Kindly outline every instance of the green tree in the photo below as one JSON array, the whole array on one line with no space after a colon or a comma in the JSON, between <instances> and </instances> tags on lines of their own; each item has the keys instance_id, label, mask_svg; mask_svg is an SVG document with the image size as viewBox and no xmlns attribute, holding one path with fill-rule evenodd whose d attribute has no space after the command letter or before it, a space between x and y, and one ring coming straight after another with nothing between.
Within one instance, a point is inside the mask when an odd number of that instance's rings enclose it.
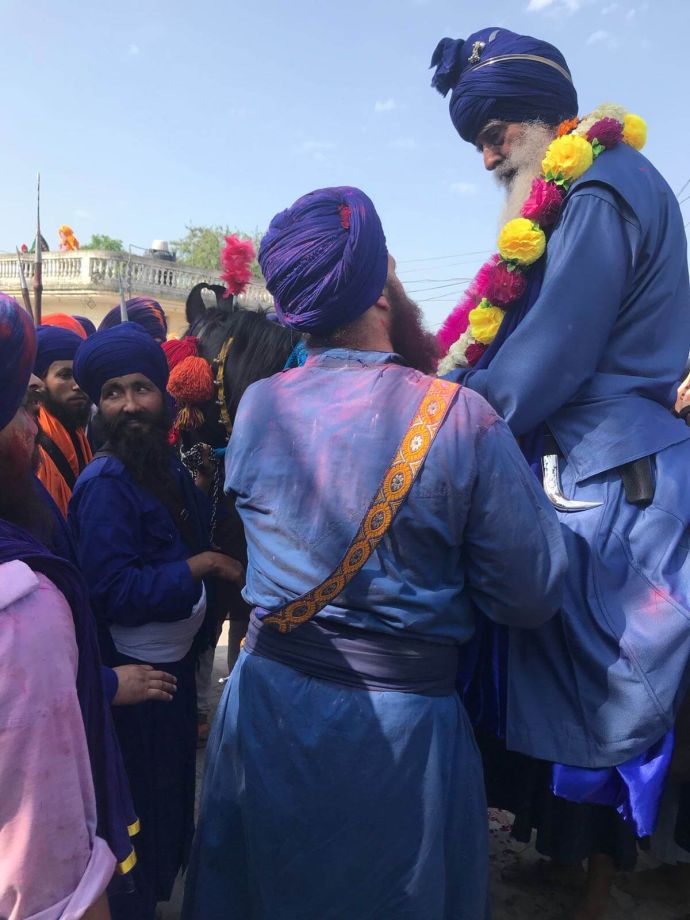
<instances>
[{"instance_id":1,"label":"green tree","mask_svg":"<svg viewBox=\"0 0 690 920\"><path fill-rule=\"evenodd\" d=\"M220 267L220 254L224 244L224 237L234 233L244 240L252 240L257 251L261 240L261 235L258 230L251 234L218 225L205 227L201 226L186 225L187 234L182 239L173 241L172 246L176 249L178 261L189 265L214 271L218 271ZM252 276L255 280L262 281L261 271L256 258L251 265Z\"/></svg>"},{"instance_id":2,"label":"green tree","mask_svg":"<svg viewBox=\"0 0 690 920\"><path fill-rule=\"evenodd\" d=\"M93 234L89 242L81 246L81 249L89 250L94 249L120 252L124 251L124 245L122 240L113 238L105 234Z\"/></svg>"}]
</instances>

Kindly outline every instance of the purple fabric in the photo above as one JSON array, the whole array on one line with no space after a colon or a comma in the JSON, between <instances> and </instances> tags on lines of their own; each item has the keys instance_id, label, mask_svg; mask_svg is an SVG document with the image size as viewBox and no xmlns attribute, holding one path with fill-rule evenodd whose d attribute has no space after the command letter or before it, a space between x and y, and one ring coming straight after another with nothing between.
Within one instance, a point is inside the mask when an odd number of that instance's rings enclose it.
<instances>
[{"instance_id":1,"label":"purple fabric","mask_svg":"<svg viewBox=\"0 0 690 920\"><path fill-rule=\"evenodd\" d=\"M388 256L383 229L374 205L365 193L354 187L336 187L316 190L300 198L289 208L274 217L261 243L258 258L268 289L274 298L277 315L284 325L302 331L322 334L354 320L369 309L382 294L388 272Z\"/></svg>"},{"instance_id":2,"label":"purple fabric","mask_svg":"<svg viewBox=\"0 0 690 920\"><path fill-rule=\"evenodd\" d=\"M576 802L585 802L615 807L624 819L635 827L636 834L641 837L651 836L655 829L659 807L673 751L674 733L670 730L648 751L615 767L597 770L554 764L551 787L555 795Z\"/></svg>"},{"instance_id":3,"label":"purple fabric","mask_svg":"<svg viewBox=\"0 0 690 920\"><path fill-rule=\"evenodd\" d=\"M546 58L570 73L563 55L549 43L504 29L490 27L474 33L465 41L445 38L440 41L432 57L431 66L437 68L431 83L444 97L452 89L449 108L452 123L464 141L474 142L478 134L489 121L525 122L539 119L553 125L576 115L578 110L577 94L571 81L554 66L526 58L481 66L493 58L512 54L531 55ZM478 49L479 60L470 62L477 41L485 43L483 48Z\"/></svg>"},{"instance_id":4,"label":"purple fabric","mask_svg":"<svg viewBox=\"0 0 690 920\"><path fill-rule=\"evenodd\" d=\"M84 340L74 332L57 326L42 326L37 327L36 334L37 348L34 366L34 373L42 378L54 361L73 360L77 350Z\"/></svg>"},{"instance_id":5,"label":"purple fabric","mask_svg":"<svg viewBox=\"0 0 690 920\"><path fill-rule=\"evenodd\" d=\"M96 333L96 327L94 323L87 317L78 315L74 315L73 318L78 321L86 333L87 338Z\"/></svg>"},{"instance_id":6,"label":"purple fabric","mask_svg":"<svg viewBox=\"0 0 690 920\"><path fill-rule=\"evenodd\" d=\"M164 310L159 303L151 298L143 297L136 297L125 302L129 321L138 324L156 341L164 341L167 336L167 321ZM121 323L121 310L119 305L109 311L99 325L99 331L113 328Z\"/></svg>"},{"instance_id":7,"label":"purple fabric","mask_svg":"<svg viewBox=\"0 0 690 920\"><path fill-rule=\"evenodd\" d=\"M364 690L407 692L431 696L446 696L454 693L458 656L458 645L434 643L406 637L389 636L345 625L319 622L313 619L286 635L260 621L270 612L256 607L252 612L244 647L245 651L279 662L311 676Z\"/></svg>"},{"instance_id":8,"label":"purple fabric","mask_svg":"<svg viewBox=\"0 0 690 920\"><path fill-rule=\"evenodd\" d=\"M89 604L87 589L79 573L69 562L52 554L27 532L5 521L0 520L0 564L15 560L21 560L34 571L44 574L65 597L72 611L79 656L76 687L83 719L92 770L98 818L97 834L106 841L119 862L129 857L132 847L127 827L136 820L108 702L105 698L101 678L101 664L95 629L95 621Z\"/></svg>"},{"instance_id":9,"label":"purple fabric","mask_svg":"<svg viewBox=\"0 0 690 920\"><path fill-rule=\"evenodd\" d=\"M110 379L134 373L144 374L161 392L165 392L169 372L166 357L160 345L137 324L130 322L102 331L82 342L74 357L73 373L78 385L86 392L94 403L99 404L103 385Z\"/></svg>"},{"instance_id":10,"label":"purple fabric","mask_svg":"<svg viewBox=\"0 0 690 920\"><path fill-rule=\"evenodd\" d=\"M36 352L36 335L31 318L25 310L21 308L15 299L0 292L0 429L4 428L13 418L23 401L34 364Z\"/></svg>"}]
</instances>

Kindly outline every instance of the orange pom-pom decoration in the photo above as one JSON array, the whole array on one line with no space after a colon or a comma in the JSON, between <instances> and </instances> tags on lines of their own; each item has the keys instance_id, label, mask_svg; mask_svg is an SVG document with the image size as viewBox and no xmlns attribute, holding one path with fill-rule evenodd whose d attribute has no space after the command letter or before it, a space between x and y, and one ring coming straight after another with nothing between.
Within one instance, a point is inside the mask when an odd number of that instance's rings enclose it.
<instances>
[{"instance_id":1,"label":"orange pom-pom decoration","mask_svg":"<svg viewBox=\"0 0 690 920\"><path fill-rule=\"evenodd\" d=\"M161 343L161 347L165 353L170 372L182 361L186 358L192 356L198 356L198 339L194 336L187 336L181 339L170 339Z\"/></svg>"},{"instance_id":2,"label":"orange pom-pom decoration","mask_svg":"<svg viewBox=\"0 0 690 920\"><path fill-rule=\"evenodd\" d=\"M190 355L178 363L171 371L167 387L168 391L176 400L178 407L178 413L174 426L182 431L197 428L204 422L203 412L197 407L211 400L214 395L214 381L210 365L201 357Z\"/></svg>"}]
</instances>

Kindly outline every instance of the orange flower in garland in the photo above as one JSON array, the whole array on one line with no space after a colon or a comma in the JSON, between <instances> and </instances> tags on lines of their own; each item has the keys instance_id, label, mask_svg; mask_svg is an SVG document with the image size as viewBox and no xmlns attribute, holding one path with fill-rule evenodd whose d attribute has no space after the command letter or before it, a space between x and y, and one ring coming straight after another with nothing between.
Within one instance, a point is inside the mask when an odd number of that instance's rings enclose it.
<instances>
[{"instance_id":1,"label":"orange flower in garland","mask_svg":"<svg viewBox=\"0 0 690 920\"><path fill-rule=\"evenodd\" d=\"M564 120L559 126L557 132L557 138L568 134L577 127L579 123L579 117L575 117L568 120Z\"/></svg>"}]
</instances>

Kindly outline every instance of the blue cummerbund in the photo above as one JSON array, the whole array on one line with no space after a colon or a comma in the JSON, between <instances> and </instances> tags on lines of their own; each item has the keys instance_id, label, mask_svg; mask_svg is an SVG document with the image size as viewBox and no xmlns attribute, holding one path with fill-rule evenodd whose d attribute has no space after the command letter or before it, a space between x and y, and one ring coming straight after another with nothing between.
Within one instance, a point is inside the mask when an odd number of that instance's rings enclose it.
<instances>
[{"instance_id":1,"label":"blue cummerbund","mask_svg":"<svg viewBox=\"0 0 690 920\"><path fill-rule=\"evenodd\" d=\"M410 638L362 630L348 626L311 620L284 635L268 624L262 624L255 609L252 613L243 647L246 652L278 662L313 677L338 683L348 687L365 690L404 692L432 696L446 696L454 693L458 664L458 646L454 644L436 644ZM259 610L259 616L269 615L267 611Z\"/></svg>"}]
</instances>

